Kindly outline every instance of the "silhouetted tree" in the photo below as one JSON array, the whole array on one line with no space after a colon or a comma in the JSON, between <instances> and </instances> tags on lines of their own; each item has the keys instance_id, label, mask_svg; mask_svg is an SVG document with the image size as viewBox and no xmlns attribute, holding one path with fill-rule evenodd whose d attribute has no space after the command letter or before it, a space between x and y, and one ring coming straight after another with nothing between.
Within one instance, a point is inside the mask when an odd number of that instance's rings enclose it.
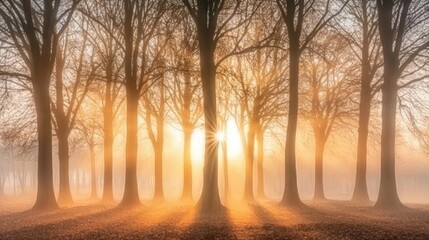
<instances>
[{"instance_id":1,"label":"silhouetted tree","mask_svg":"<svg viewBox=\"0 0 429 240\"><path fill-rule=\"evenodd\" d=\"M423 52L428 51L429 47L429 35L427 31L422 30L423 26L427 26L428 13L427 11L429 2L425 1L413 1L409 0L399 1L395 1L377 0L378 26L378 31L382 48L384 60L383 71L383 81L381 89L382 95L382 106L381 153L381 178L379 194L376 203L376 207L383 208L395 208L403 206L397 194L395 171L395 145L396 123L396 115L398 95L398 90L422 79L409 80L399 85L399 81L403 75L410 76L407 71L414 61L420 57Z\"/></svg>"},{"instance_id":2,"label":"silhouetted tree","mask_svg":"<svg viewBox=\"0 0 429 240\"><path fill-rule=\"evenodd\" d=\"M1 1L0 15L6 24L4 28L8 33L11 40L11 45L19 50L20 55L30 72L34 100L36 108L37 118L38 142L38 186L36 202L33 209L44 210L49 210L58 208L55 198L53 187L52 152L52 136L51 115L49 89L51 77L55 61L58 40L66 29L69 22L76 7L80 0L76 0L68 1L66 5L59 0L45 0L42 4L29 0L25 0L20 3L13 1Z\"/></svg>"},{"instance_id":3,"label":"silhouetted tree","mask_svg":"<svg viewBox=\"0 0 429 240\"><path fill-rule=\"evenodd\" d=\"M323 1L309 0L311 1L299 0L276 0L282 18L285 24L288 33L289 47L289 102L288 121L286 137L285 158L285 186L281 204L292 205L300 205L301 201L298 193L296 171L296 135L298 115L298 107L299 93L298 89L299 83L299 69L301 54L308 46L317 34L335 17L341 12L348 2L335 4L329 0Z\"/></svg>"}]
</instances>

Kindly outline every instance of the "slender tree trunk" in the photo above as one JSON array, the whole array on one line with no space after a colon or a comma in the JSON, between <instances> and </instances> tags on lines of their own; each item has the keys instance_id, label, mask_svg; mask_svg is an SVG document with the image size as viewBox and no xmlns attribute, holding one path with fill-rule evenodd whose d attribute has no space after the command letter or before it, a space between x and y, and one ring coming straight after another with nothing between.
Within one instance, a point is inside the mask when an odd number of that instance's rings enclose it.
<instances>
[{"instance_id":1,"label":"slender tree trunk","mask_svg":"<svg viewBox=\"0 0 429 240\"><path fill-rule=\"evenodd\" d=\"M381 143L381 173L379 195L376 203L376 207L383 208L389 208L389 209L401 207L402 205L398 196L396 187L395 168L395 144L396 122L397 93L398 89L397 84L397 78L396 74L397 70L393 61L389 59L385 59L384 74L384 78L382 90L382 120Z\"/></svg>"},{"instance_id":2,"label":"slender tree trunk","mask_svg":"<svg viewBox=\"0 0 429 240\"><path fill-rule=\"evenodd\" d=\"M89 149L90 147L90 152L91 170L91 198L93 199L97 199L97 181L96 174L95 155L95 148L94 144L90 144Z\"/></svg>"},{"instance_id":3,"label":"slender tree trunk","mask_svg":"<svg viewBox=\"0 0 429 240\"><path fill-rule=\"evenodd\" d=\"M51 111L49 89L49 74L42 74L42 76L33 76L33 95L36 107L38 140L38 163L37 172L38 180L36 201L33 207L36 210L50 210L58 208L54 192L53 181L52 150L52 136L51 115Z\"/></svg>"},{"instance_id":4,"label":"slender tree trunk","mask_svg":"<svg viewBox=\"0 0 429 240\"><path fill-rule=\"evenodd\" d=\"M68 129L64 125L68 123L60 123L57 118L58 126L57 134L58 144L59 168L59 187L58 202L59 204L68 205L73 203L70 187L69 176L69 156L68 133Z\"/></svg>"},{"instance_id":5,"label":"slender tree trunk","mask_svg":"<svg viewBox=\"0 0 429 240\"><path fill-rule=\"evenodd\" d=\"M158 139L154 149L155 151L155 189L154 198L158 200L164 200L163 181L163 143L160 141L164 141L162 139ZM159 128L158 126L158 130L159 132Z\"/></svg>"},{"instance_id":6,"label":"slender tree trunk","mask_svg":"<svg viewBox=\"0 0 429 240\"><path fill-rule=\"evenodd\" d=\"M370 116L371 102L371 84L372 78L370 75L370 61L369 52L370 44L369 27L368 4L367 0L361 1L362 11L362 42L363 40L362 49L361 85L360 93L359 116L358 139L357 152L356 175L355 186L352 201L361 202L365 203L370 201L367 188L366 176L367 160L367 150L368 128Z\"/></svg>"},{"instance_id":7,"label":"slender tree trunk","mask_svg":"<svg viewBox=\"0 0 429 240\"><path fill-rule=\"evenodd\" d=\"M359 202L368 202L370 201L367 188L366 174L367 164L367 150L368 128L370 116L371 100L371 90L370 81L362 79L360 96L361 96L359 107L359 119L358 136L357 155L356 176L355 187L352 200Z\"/></svg>"},{"instance_id":8,"label":"slender tree trunk","mask_svg":"<svg viewBox=\"0 0 429 240\"><path fill-rule=\"evenodd\" d=\"M114 202L113 193L113 139L114 141L113 132L113 106L111 93L112 89L112 84L109 80L106 85L105 102L104 110L103 114L104 120L103 126L104 138L104 173L103 196L103 202Z\"/></svg>"},{"instance_id":9,"label":"slender tree trunk","mask_svg":"<svg viewBox=\"0 0 429 240\"><path fill-rule=\"evenodd\" d=\"M183 158L184 164L183 187L182 199L187 200L192 200L192 170L191 149L191 145L192 131L189 127L185 127L184 130L184 154Z\"/></svg>"},{"instance_id":10,"label":"slender tree trunk","mask_svg":"<svg viewBox=\"0 0 429 240\"><path fill-rule=\"evenodd\" d=\"M252 119L250 119L249 128L247 139L247 144L246 149L247 153L246 164L245 187L245 191L244 194L245 200L250 201L255 201L255 200L253 192L253 179L254 157L254 153L255 131L255 124Z\"/></svg>"},{"instance_id":11,"label":"slender tree trunk","mask_svg":"<svg viewBox=\"0 0 429 240\"><path fill-rule=\"evenodd\" d=\"M326 140L321 136L321 134L316 133L315 136L315 143L316 147L315 154L315 182L314 199L317 200L324 200L325 198L324 190L323 177L323 159L325 143ZM315 129L314 131L319 131Z\"/></svg>"},{"instance_id":12,"label":"slender tree trunk","mask_svg":"<svg viewBox=\"0 0 429 240\"><path fill-rule=\"evenodd\" d=\"M137 181L137 148L138 140L137 142L138 120L137 112L138 110L138 94L134 91L129 91L127 88L127 126L126 149L126 164L125 187L124 194L121 203L122 206L131 206L140 204Z\"/></svg>"},{"instance_id":13,"label":"slender tree trunk","mask_svg":"<svg viewBox=\"0 0 429 240\"><path fill-rule=\"evenodd\" d=\"M302 204L299 196L297 184L296 163L296 158L295 154L296 146L296 137L298 114L298 93L299 71L299 62L300 58L299 47L299 37L289 36L290 42L290 53L289 57L290 61L289 72L290 79L289 84L289 109L287 131L285 153L285 185L282 200L282 204L296 206Z\"/></svg>"},{"instance_id":14,"label":"slender tree trunk","mask_svg":"<svg viewBox=\"0 0 429 240\"><path fill-rule=\"evenodd\" d=\"M265 198L264 185L264 135L263 130L260 124L258 124L256 136L258 145L257 146L257 196L260 198Z\"/></svg>"}]
</instances>

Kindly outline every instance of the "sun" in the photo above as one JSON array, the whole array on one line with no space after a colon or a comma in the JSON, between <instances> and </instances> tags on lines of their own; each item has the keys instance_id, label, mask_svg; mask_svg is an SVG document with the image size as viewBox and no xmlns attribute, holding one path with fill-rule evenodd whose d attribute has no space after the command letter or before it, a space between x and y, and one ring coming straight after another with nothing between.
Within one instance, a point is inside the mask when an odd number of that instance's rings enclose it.
<instances>
[{"instance_id":1,"label":"sun","mask_svg":"<svg viewBox=\"0 0 429 240\"><path fill-rule=\"evenodd\" d=\"M216 133L215 136L217 141L220 142L225 140L225 134L221 131L220 131Z\"/></svg>"}]
</instances>

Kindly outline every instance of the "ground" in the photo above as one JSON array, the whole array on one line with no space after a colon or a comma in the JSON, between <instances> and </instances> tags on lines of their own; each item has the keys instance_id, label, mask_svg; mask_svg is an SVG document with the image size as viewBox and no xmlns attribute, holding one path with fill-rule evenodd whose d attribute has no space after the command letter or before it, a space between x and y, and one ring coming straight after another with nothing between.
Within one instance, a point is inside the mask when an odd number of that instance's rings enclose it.
<instances>
[{"instance_id":1,"label":"ground","mask_svg":"<svg viewBox=\"0 0 429 240\"><path fill-rule=\"evenodd\" d=\"M125 210L116 208L112 205L88 204L63 208L57 211L46 213L38 213L30 211L22 211L23 206L20 202L0 201L0 239L429 239L429 205L411 205L409 209L398 211L381 211L369 206L360 206L345 202L334 201L314 202L306 202L307 207L296 209L282 207L272 202L266 202L258 204L238 204L230 206L224 214L212 216L199 217L191 204L165 204L145 203L139 208Z\"/></svg>"}]
</instances>

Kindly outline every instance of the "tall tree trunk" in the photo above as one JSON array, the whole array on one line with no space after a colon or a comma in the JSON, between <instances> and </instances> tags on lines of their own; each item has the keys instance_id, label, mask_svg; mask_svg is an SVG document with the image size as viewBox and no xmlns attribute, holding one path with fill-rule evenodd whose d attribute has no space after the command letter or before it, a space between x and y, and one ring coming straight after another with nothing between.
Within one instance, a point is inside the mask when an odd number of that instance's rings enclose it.
<instances>
[{"instance_id":1,"label":"tall tree trunk","mask_svg":"<svg viewBox=\"0 0 429 240\"><path fill-rule=\"evenodd\" d=\"M189 127L184 126L184 152L183 159L184 163L183 188L182 199L185 200L192 200L192 168L191 149L192 129Z\"/></svg>"},{"instance_id":2,"label":"tall tree trunk","mask_svg":"<svg viewBox=\"0 0 429 240\"><path fill-rule=\"evenodd\" d=\"M300 58L299 47L299 37L289 36L290 42L290 50L289 61L290 59L289 74L290 78L289 85L289 109L287 131L285 153L285 182L284 191L282 199L282 204L295 206L302 204L299 196L297 184L296 161L296 157L295 153L296 147L296 137L298 114L298 93L299 71L299 62Z\"/></svg>"},{"instance_id":3,"label":"tall tree trunk","mask_svg":"<svg viewBox=\"0 0 429 240\"><path fill-rule=\"evenodd\" d=\"M64 126L68 123L59 123L63 120L57 121L58 125L57 133L58 145L59 167L59 187L58 202L59 204L68 205L73 203L70 187L69 176L69 155L68 134L68 130L66 126Z\"/></svg>"},{"instance_id":4,"label":"tall tree trunk","mask_svg":"<svg viewBox=\"0 0 429 240\"><path fill-rule=\"evenodd\" d=\"M315 152L315 182L314 199L317 200L324 200L325 198L324 190L323 177L323 161L324 149L326 140L322 137L320 133L317 133L318 129L314 129L315 133L315 143L316 147Z\"/></svg>"},{"instance_id":5,"label":"tall tree trunk","mask_svg":"<svg viewBox=\"0 0 429 240\"><path fill-rule=\"evenodd\" d=\"M372 77L370 74L371 67L370 58L370 43L371 39L369 31L368 0L361 1L362 11L362 15L361 19L362 23L362 55L361 78L360 100L359 107L359 116L358 139L357 152L356 175L355 186L352 200L358 202L368 202L370 201L367 188L366 176L367 160L367 150L368 128L370 116L371 102L372 97L371 94L371 85Z\"/></svg>"},{"instance_id":6,"label":"tall tree trunk","mask_svg":"<svg viewBox=\"0 0 429 240\"><path fill-rule=\"evenodd\" d=\"M264 132L261 125L259 123L258 125L256 134L257 144L257 192L257 196L260 198L265 198L264 185Z\"/></svg>"},{"instance_id":7,"label":"tall tree trunk","mask_svg":"<svg viewBox=\"0 0 429 240\"><path fill-rule=\"evenodd\" d=\"M245 187L245 191L244 194L245 200L250 201L255 201L254 195L253 192L253 180L254 158L254 153L255 131L255 124L252 118L249 122L249 127L247 139L247 144L246 149L247 153L246 164Z\"/></svg>"},{"instance_id":8,"label":"tall tree trunk","mask_svg":"<svg viewBox=\"0 0 429 240\"><path fill-rule=\"evenodd\" d=\"M134 4L130 1L124 1L125 15L124 27L125 43L125 54L124 58L126 86L127 118L127 125L126 129L127 133L126 140L126 161L125 184L123 198L120 205L124 207L131 207L140 204L137 181L137 159L138 137L138 111L139 95L137 87L137 60L133 57L135 49L134 48L133 20L134 8Z\"/></svg>"},{"instance_id":9,"label":"tall tree trunk","mask_svg":"<svg viewBox=\"0 0 429 240\"><path fill-rule=\"evenodd\" d=\"M104 173L103 196L103 202L114 202L113 191L113 143L114 139L113 134L113 114L112 91L112 82L108 81L106 84L105 103L103 115L104 121L103 125L104 139Z\"/></svg>"},{"instance_id":10,"label":"tall tree trunk","mask_svg":"<svg viewBox=\"0 0 429 240\"><path fill-rule=\"evenodd\" d=\"M38 174L37 172L38 180L36 201L33 207L36 210L50 210L58 208L54 192L53 179L52 152L52 136L51 115L51 111L49 89L49 74L46 73L41 76L33 76L33 95L35 103L37 119L38 159Z\"/></svg>"},{"instance_id":11,"label":"tall tree trunk","mask_svg":"<svg viewBox=\"0 0 429 240\"><path fill-rule=\"evenodd\" d=\"M381 173L379 195L376 203L376 207L385 208L395 208L403 206L398 196L396 187L395 168L395 145L396 123L396 116L397 94L398 89L397 82L396 69L394 63L390 63L390 59L385 59L384 76L382 91L382 120L381 143Z\"/></svg>"},{"instance_id":12,"label":"tall tree trunk","mask_svg":"<svg viewBox=\"0 0 429 240\"><path fill-rule=\"evenodd\" d=\"M69 146L68 139L70 131L69 127L69 123L64 109L63 86L63 78L64 62L61 48L58 44L57 46L55 67L56 69L55 78L56 82L55 86L56 92L56 109L54 110L54 114L57 124L57 129L56 129L58 144L59 174L59 186L58 203L61 204L68 205L73 203L70 187L69 180Z\"/></svg>"},{"instance_id":13,"label":"tall tree trunk","mask_svg":"<svg viewBox=\"0 0 429 240\"><path fill-rule=\"evenodd\" d=\"M368 202L370 201L367 188L366 174L367 164L367 150L368 128L370 116L371 100L371 80L362 78L361 82L361 86L359 110L359 121L358 134L357 157L356 174L355 187L352 200L359 202ZM368 70L364 70L367 68L362 68L362 74L367 74L363 72Z\"/></svg>"},{"instance_id":14,"label":"tall tree trunk","mask_svg":"<svg viewBox=\"0 0 429 240\"><path fill-rule=\"evenodd\" d=\"M217 129L216 94L216 68L214 62L214 57L213 40L208 38L208 36L203 36L207 30L200 31L199 37L200 57L200 64L203 94L203 99L205 127L205 157L203 175L203 187L201 196L198 203L201 213L212 213L221 211L222 207L219 195L218 182L218 142L216 138Z\"/></svg>"},{"instance_id":15,"label":"tall tree trunk","mask_svg":"<svg viewBox=\"0 0 429 240\"><path fill-rule=\"evenodd\" d=\"M155 146L155 189L154 198L160 200L164 200L163 181L163 139L157 139L157 142ZM163 126L158 126L158 131L160 131L160 128L163 128Z\"/></svg>"},{"instance_id":16,"label":"tall tree trunk","mask_svg":"<svg viewBox=\"0 0 429 240\"><path fill-rule=\"evenodd\" d=\"M95 155L95 148L94 144L90 144L89 149L90 147L90 152L91 170L91 198L95 200L95 199L99 198L97 196L97 181L96 174Z\"/></svg>"},{"instance_id":17,"label":"tall tree trunk","mask_svg":"<svg viewBox=\"0 0 429 240\"><path fill-rule=\"evenodd\" d=\"M125 187L124 194L121 203L122 206L131 206L140 204L137 181L137 146L138 118L137 114L138 108L138 95L136 91L131 91L127 88L127 126L126 149L126 164Z\"/></svg>"}]
</instances>

